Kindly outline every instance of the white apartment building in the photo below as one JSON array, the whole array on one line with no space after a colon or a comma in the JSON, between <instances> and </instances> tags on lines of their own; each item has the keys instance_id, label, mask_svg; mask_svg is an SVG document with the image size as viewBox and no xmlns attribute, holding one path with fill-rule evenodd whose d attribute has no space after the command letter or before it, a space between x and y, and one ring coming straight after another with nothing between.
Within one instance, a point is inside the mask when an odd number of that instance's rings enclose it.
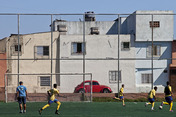
<instances>
[{"instance_id":1,"label":"white apartment building","mask_svg":"<svg viewBox=\"0 0 176 117\"><path fill-rule=\"evenodd\" d=\"M154 85L159 86L159 92L163 92L163 86L168 79L169 75L169 64L172 62L163 58L171 58L171 44L173 40L173 15L163 15L166 14L172 14L172 11L137 11L125 18L121 18L114 21L96 21L95 18L92 14L86 18L85 27L82 26L84 22L80 21L74 21L55 20L53 23L53 48L51 52L51 32L39 33L20 35L20 59L27 58L31 60L20 60L19 65L19 73L52 73L63 73L83 73L83 68L86 73L92 73L93 79L98 81L101 84L109 86L116 94L118 86L117 80L120 73L120 85L125 84L125 93L148 92L151 88L151 77L152 73L151 58L152 24L152 19L150 14L164 14L162 15L153 15L153 36L154 48L153 57L154 55L153 73ZM83 81L83 76L53 75L35 75L31 76L20 76L20 80L23 80L31 93L38 92L36 93L44 92L51 87L50 81L52 77L52 83L58 83L61 93L73 93L75 87ZM6 39L6 46L7 58L17 59L18 46L17 45L17 35L12 35ZM17 76L9 76L8 81L9 92L14 92L17 85ZM17 60L10 60L7 65L10 73L17 73L18 65ZM118 35L118 22L120 22L120 35ZM90 77L86 75L86 80L90 80ZM119 54L118 51L118 39L119 41ZM118 64L118 54L120 59ZM51 55L54 59L51 61ZM52 69L51 67L51 63L52 61ZM119 71L117 70L119 65ZM147 15L140 15L145 14Z\"/></svg>"}]
</instances>

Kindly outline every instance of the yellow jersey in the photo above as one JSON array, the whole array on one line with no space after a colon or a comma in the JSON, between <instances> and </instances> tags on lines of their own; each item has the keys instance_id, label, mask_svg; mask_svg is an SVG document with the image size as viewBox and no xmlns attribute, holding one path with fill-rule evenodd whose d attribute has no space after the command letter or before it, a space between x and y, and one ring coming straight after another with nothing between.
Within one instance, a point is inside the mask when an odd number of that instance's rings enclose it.
<instances>
[{"instance_id":1,"label":"yellow jersey","mask_svg":"<svg viewBox=\"0 0 176 117\"><path fill-rule=\"evenodd\" d=\"M123 96L124 87L123 89L123 86L120 90L119 96Z\"/></svg>"},{"instance_id":2,"label":"yellow jersey","mask_svg":"<svg viewBox=\"0 0 176 117\"><path fill-rule=\"evenodd\" d=\"M166 86L164 91L165 93L165 97L167 97L171 96L172 89L171 86Z\"/></svg>"},{"instance_id":3,"label":"yellow jersey","mask_svg":"<svg viewBox=\"0 0 176 117\"><path fill-rule=\"evenodd\" d=\"M59 94L59 91L57 89L53 88L54 89L51 89L48 91L51 95L50 100L52 100L52 102L55 98L55 95Z\"/></svg>"},{"instance_id":4,"label":"yellow jersey","mask_svg":"<svg viewBox=\"0 0 176 117\"><path fill-rule=\"evenodd\" d=\"M154 98L155 96L155 90L153 89L149 92L148 97L149 98Z\"/></svg>"}]
</instances>

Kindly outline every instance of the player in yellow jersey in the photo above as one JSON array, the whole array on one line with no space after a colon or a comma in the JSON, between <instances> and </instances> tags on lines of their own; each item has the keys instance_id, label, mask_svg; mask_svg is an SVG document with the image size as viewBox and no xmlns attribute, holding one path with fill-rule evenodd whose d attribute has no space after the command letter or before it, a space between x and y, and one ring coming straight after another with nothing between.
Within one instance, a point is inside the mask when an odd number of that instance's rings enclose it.
<instances>
[{"instance_id":1,"label":"player in yellow jersey","mask_svg":"<svg viewBox=\"0 0 176 117\"><path fill-rule=\"evenodd\" d=\"M52 85L54 86L54 88L49 90L48 92L47 90L48 95L50 98L51 99L47 102L49 103L47 104L39 110L39 114L41 115L42 111L46 108L50 106L50 104L52 104L54 102L58 104L57 108L55 112L55 114L59 114L58 111L60 107L61 103L56 99L55 100L55 95L58 95L59 93L59 91L57 89L57 84Z\"/></svg>"},{"instance_id":2,"label":"player in yellow jersey","mask_svg":"<svg viewBox=\"0 0 176 117\"><path fill-rule=\"evenodd\" d=\"M160 109L162 109L162 106L165 105L170 105L170 107L169 111L172 112L173 112L172 108L173 104L172 93L172 89L169 82L166 83L167 85L164 90L165 96L165 98L166 102L163 101L161 104Z\"/></svg>"},{"instance_id":3,"label":"player in yellow jersey","mask_svg":"<svg viewBox=\"0 0 176 117\"><path fill-rule=\"evenodd\" d=\"M115 97L112 99L122 100L123 107L124 105L125 107L124 96L123 92L124 90L124 85L123 83L119 93L119 98Z\"/></svg>"},{"instance_id":4,"label":"player in yellow jersey","mask_svg":"<svg viewBox=\"0 0 176 117\"><path fill-rule=\"evenodd\" d=\"M155 95L156 90L157 92L157 87L153 87L155 88L151 90L148 95L148 100L149 102L144 105L146 106L150 104L152 105L151 111L152 110L154 110L154 106L156 98Z\"/></svg>"}]
</instances>

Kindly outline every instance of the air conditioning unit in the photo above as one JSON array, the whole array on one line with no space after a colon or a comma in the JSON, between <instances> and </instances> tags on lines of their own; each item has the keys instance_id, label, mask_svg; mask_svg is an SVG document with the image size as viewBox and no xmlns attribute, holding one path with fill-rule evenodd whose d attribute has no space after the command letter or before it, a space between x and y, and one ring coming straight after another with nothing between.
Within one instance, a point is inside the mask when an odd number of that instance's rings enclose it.
<instances>
[{"instance_id":1,"label":"air conditioning unit","mask_svg":"<svg viewBox=\"0 0 176 117\"><path fill-rule=\"evenodd\" d=\"M67 32L67 28L66 25L58 25L57 27L57 31L62 32Z\"/></svg>"},{"instance_id":2,"label":"air conditioning unit","mask_svg":"<svg viewBox=\"0 0 176 117\"><path fill-rule=\"evenodd\" d=\"M99 33L98 27L91 27L91 34L90 32L91 35L95 34L98 35Z\"/></svg>"}]
</instances>

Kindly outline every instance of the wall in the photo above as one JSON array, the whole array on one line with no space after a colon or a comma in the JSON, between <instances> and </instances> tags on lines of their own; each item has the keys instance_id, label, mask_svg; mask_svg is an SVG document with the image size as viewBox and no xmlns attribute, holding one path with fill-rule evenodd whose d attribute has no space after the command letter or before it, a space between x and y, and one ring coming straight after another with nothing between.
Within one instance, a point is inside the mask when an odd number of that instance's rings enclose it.
<instances>
[{"instance_id":1,"label":"wall","mask_svg":"<svg viewBox=\"0 0 176 117\"><path fill-rule=\"evenodd\" d=\"M175 39L172 43L172 58L176 58L176 41ZM174 59L172 59L172 65L175 65L176 67L176 60Z\"/></svg>"},{"instance_id":2,"label":"wall","mask_svg":"<svg viewBox=\"0 0 176 117\"><path fill-rule=\"evenodd\" d=\"M171 62L171 60L164 60L167 58L171 58L171 42L154 42L154 44L162 46L161 47L161 56L156 58L157 57L154 57L153 66L154 70L153 68L154 87L155 85L159 87L157 92L163 92L163 89L166 83L169 79L168 80L169 74L169 65ZM151 44L150 42L137 42L135 43L136 51L136 58L141 59L149 59L147 60L136 60L136 80L137 88L138 92L148 92L151 88L151 84L141 84L141 74L144 73L152 73L152 67L151 58L147 57L147 49L148 45L152 45ZM164 70L168 70L167 71L165 74ZM159 59L161 60L158 60Z\"/></svg>"},{"instance_id":3,"label":"wall","mask_svg":"<svg viewBox=\"0 0 176 117\"><path fill-rule=\"evenodd\" d=\"M105 59L103 60L86 60L86 73L93 73L93 80L98 80L100 84L109 86L112 88L113 92L117 92L117 83L109 83L109 70L117 70L118 66L117 60L105 60L108 58L117 58L118 56L117 46L118 40L118 35L86 35L86 58L92 58ZM53 73L59 72L64 73L83 73L83 65L82 60L64 60L64 58L71 59L76 59L82 58L82 55L71 55L71 42L83 42L83 35L60 35L60 37L58 32L53 32L53 58L60 58L63 60L53 60ZM50 39L51 33L35 33L37 34L21 35L20 38L20 42L22 45L22 53L20 59L28 58L30 60L20 60L20 73L51 73L51 61L46 59L47 60L34 60L34 46L41 45L39 46L49 45L51 50ZM122 81L120 84L125 84L129 86L124 90L127 92L136 92L134 71L135 63L134 61L129 61L123 60L125 61L120 61L120 69L122 73ZM71 75L71 76L65 75L67 76L59 75L56 78L53 74L53 83L59 82L60 86L60 93L72 93L77 85L83 81L81 76L75 76ZM46 92L51 87L44 87L40 86L39 76L31 76L20 76L20 80L22 80L27 87L29 93L37 93ZM16 60L9 61L8 64L10 69L10 73L17 73L17 60L17 56L11 56L11 46L14 42L14 40L17 41L17 36L11 36L7 44L8 46L7 51L8 49L8 58L12 58ZM8 92L14 93L17 85L17 76L8 76ZM130 51L122 51L120 46L120 56L123 58L134 57L135 53L134 45L133 41L132 41ZM135 40L129 35L120 35L120 45L121 47L121 42L126 41L130 42L132 40ZM86 76L86 80L89 80L91 78L88 76ZM128 72L128 74L125 73ZM51 57L51 52L50 55Z\"/></svg>"},{"instance_id":4,"label":"wall","mask_svg":"<svg viewBox=\"0 0 176 117\"><path fill-rule=\"evenodd\" d=\"M27 60L20 60L19 65L20 63L19 69L19 73L24 73L28 74L37 73L51 73L51 60L49 60L51 57L51 32L48 32L44 33L40 33L24 35L20 35L20 44L22 44L22 53L20 57L20 59L29 59ZM27 86L29 94L30 93L40 92L46 92L49 88L50 90L50 86L48 86L44 87L40 86L40 81L39 76L44 76L42 75L28 75L26 76L20 76L20 82L21 80L23 81L25 86ZM18 37L17 35L12 35L14 36L11 36L7 44L8 46L7 45L8 58L17 59L15 60L8 61L9 72L12 73L18 73L18 65L17 56L12 56L11 52L12 52L11 46L12 46L15 40L17 42ZM49 51L50 49L49 55L49 59L39 60L33 60L34 58L34 53L35 55L34 48L36 46L49 46ZM17 80L17 76L13 75L14 76L8 76L8 86L9 92L15 92L16 88L18 84ZM53 32L53 58L56 58L56 54L57 50L56 50L58 35L59 37L59 32ZM55 73L56 62L57 61L53 60L53 73ZM53 74L53 83L56 83L56 78Z\"/></svg>"},{"instance_id":5,"label":"wall","mask_svg":"<svg viewBox=\"0 0 176 117\"><path fill-rule=\"evenodd\" d=\"M4 75L6 72L7 71L7 67L6 60L0 60L0 87L4 87L5 86L4 82L5 84L4 79ZM0 59L6 59L6 53L0 53Z\"/></svg>"},{"instance_id":6,"label":"wall","mask_svg":"<svg viewBox=\"0 0 176 117\"><path fill-rule=\"evenodd\" d=\"M118 58L118 35L86 35L86 52L85 59L90 59L85 61L85 67L86 73L92 73L93 75L93 80L97 80L101 84L110 86L112 88L113 92L117 92L117 83L110 83L109 80L109 71L114 70L118 70L118 61L113 59L114 58ZM120 88L122 83L126 85L125 92L136 92L135 82L135 68L135 61L133 60L134 61L121 60L120 63L120 68L122 76L122 81L120 84ZM82 35L61 35L60 38L60 52L61 50L60 56L61 58L74 59L82 59L84 55L71 55L71 43L74 42L83 42L83 38ZM61 73L65 73L69 72L74 73L74 72L78 73L82 73L83 67L83 61L81 60L73 60L65 61L67 60L62 60L60 64L61 64ZM75 87L82 82L82 76L78 77L68 76L66 77L62 77L61 80L61 92L67 93L69 92L73 92ZM120 35L120 57L124 58L128 58L135 57L135 52L134 45L135 44L131 43L131 47L129 51L121 51L121 42L125 41L129 41L134 40L130 35ZM112 58L111 60L105 60L109 58ZM87 80L91 78L87 77L86 77ZM91 59L95 59L94 60L90 60ZM69 88L68 86L69 83Z\"/></svg>"},{"instance_id":7,"label":"wall","mask_svg":"<svg viewBox=\"0 0 176 117\"><path fill-rule=\"evenodd\" d=\"M98 27L99 29L100 35L111 34L117 34L118 30L117 32L118 23L115 21L95 21L95 22L93 21L89 22L91 21L86 21L85 24L85 34L88 35L90 34L91 28L92 27ZM79 35L83 34L83 22L77 22L79 21L72 22L74 21L65 22L61 22L61 21L59 22L54 22L54 31L57 31L57 25L65 25L67 26L67 30L66 34L69 35Z\"/></svg>"},{"instance_id":8,"label":"wall","mask_svg":"<svg viewBox=\"0 0 176 117\"><path fill-rule=\"evenodd\" d=\"M154 15L153 17L153 21L159 21L160 23L160 27L158 28L153 28L153 40L156 41L172 41L173 39L173 21L173 15L163 15L166 14L173 14L173 11L137 11L133 14L164 14L162 15ZM150 26L149 22L152 21L152 16L150 15L136 15L136 41L151 41L152 39L152 28Z\"/></svg>"}]
</instances>

